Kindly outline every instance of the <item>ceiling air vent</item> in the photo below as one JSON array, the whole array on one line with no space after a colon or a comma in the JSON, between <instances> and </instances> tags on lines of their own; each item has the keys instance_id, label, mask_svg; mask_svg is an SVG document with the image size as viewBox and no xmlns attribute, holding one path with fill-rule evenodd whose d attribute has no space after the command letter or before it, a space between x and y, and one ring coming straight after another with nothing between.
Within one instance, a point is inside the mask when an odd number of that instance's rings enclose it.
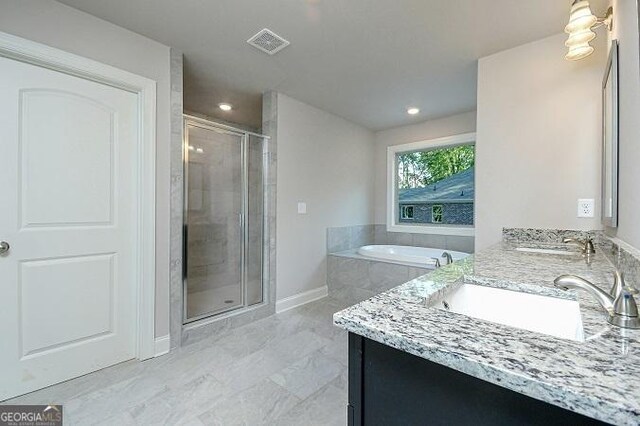
<instances>
[{"instance_id":1,"label":"ceiling air vent","mask_svg":"<svg viewBox=\"0 0 640 426\"><path fill-rule=\"evenodd\" d=\"M264 52L270 55L274 54L281 50L290 44L290 42L279 36L270 30L265 28L246 41L251 45Z\"/></svg>"}]
</instances>

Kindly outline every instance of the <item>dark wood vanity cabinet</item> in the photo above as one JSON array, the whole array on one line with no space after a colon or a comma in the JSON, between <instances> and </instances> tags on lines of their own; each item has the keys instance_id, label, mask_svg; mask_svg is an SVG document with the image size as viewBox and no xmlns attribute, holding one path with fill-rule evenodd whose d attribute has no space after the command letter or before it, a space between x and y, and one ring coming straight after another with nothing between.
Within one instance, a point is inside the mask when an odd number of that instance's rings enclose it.
<instances>
[{"instance_id":1,"label":"dark wood vanity cabinet","mask_svg":"<svg viewBox=\"0 0 640 426\"><path fill-rule=\"evenodd\" d=\"M536 425L587 425L604 424L595 420L501 387L349 332L349 387L348 422L349 426L362 425L370 426L379 425Z\"/></svg>"}]
</instances>

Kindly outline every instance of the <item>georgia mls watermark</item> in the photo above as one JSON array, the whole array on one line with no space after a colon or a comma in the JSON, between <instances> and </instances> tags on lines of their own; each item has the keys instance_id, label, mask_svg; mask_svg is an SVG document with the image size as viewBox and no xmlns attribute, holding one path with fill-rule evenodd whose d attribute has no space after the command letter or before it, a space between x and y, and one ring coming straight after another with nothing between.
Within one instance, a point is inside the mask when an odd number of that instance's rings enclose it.
<instances>
[{"instance_id":1,"label":"georgia mls watermark","mask_svg":"<svg viewBox=\"0 0 640 426\"><path fill-rule=\"evenodd\" d=\"M0 426L61 426L63 423L63 410L62 405L0 405Z\"/></svg>"}]
</instances>

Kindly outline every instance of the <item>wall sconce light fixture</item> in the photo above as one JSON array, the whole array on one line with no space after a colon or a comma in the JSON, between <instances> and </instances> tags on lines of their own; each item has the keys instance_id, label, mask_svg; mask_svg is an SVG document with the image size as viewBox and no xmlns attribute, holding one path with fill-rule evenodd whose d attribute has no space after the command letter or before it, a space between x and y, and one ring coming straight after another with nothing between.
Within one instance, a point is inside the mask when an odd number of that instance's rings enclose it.
<instances>
[{"instance_id":1,"label":"wall sconce light fixture","mask_svg":"<svg viewBox=\"0 0 640 426\"><path fill-rule=\"evenodd\" d=\"M593 15L588 0L574 0L571 9L569 22L565 28L565 32L570 34L565 44L569 49L564 59L576 61L582 59L593 53L594 49L589 43L597 36L592 30L605 25L610 31L612 28L613 8L609 7L604 17L599 18Z\"/></svg>"}]
</instances>

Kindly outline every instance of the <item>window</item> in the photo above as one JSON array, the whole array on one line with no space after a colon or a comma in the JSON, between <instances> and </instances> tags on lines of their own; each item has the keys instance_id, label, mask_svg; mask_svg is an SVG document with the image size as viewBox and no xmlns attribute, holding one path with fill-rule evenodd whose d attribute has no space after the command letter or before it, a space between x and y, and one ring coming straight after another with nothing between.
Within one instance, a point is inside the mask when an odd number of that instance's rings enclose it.
<instances>
[{"instance_id":1,"label":"window","mask_svg":"<svg viewBox=\"0 0 640 426\"><path fill-rule=\"evenodd\" d=\"M441 205L433 205L432 208L432 223L442 223L443 221L443 206Z\"/></svg>"},{"instance_id":2,"label":"window","mask_svg":"<svg viewBox=\"0 0 640 426\"><path fill-rule=\"evenodd\" d=\"M414 206L401 206L400 218L404 220L413 220L414 218Z\"/></svg>"},{"instance_id":3,"label":"window","mask_svg":"<svg viewBox=\"0 0 640 426\"><path fill-rule=\"evenodd\" d=\"M388 147L389 176L388 221L387 225L389 231L436 233L454 235L473 235L474 215L475 173L475 134L466 134L435 140Z\"/></svg>"}]
</instances>

